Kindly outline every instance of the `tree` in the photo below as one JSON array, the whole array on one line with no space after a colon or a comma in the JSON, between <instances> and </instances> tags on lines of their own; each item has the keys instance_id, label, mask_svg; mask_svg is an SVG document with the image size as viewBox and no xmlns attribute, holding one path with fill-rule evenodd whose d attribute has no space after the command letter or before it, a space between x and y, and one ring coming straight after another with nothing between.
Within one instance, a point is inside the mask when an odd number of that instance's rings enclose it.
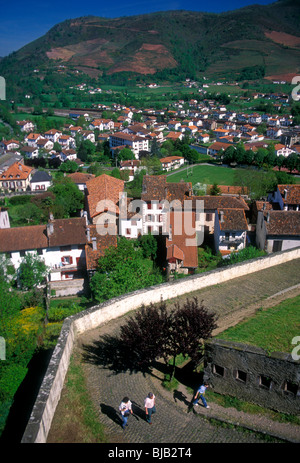
<instances>
[{"instance_id":1,"label":"tree","mask_svg":"<svg viewBox=\"0 0 300 463\"><path fill-rule=\"evenodd\" d=\"M169 323L170 329L167 341L167 349L166 354L173 358L170 381L175 373L175 363L177 355L181 354L190 357L194 367L199 363L203 355L204 345L204 341L211 337L213 330L217 328L216 321L216 314L208 310L203 304L203 302L199 303L198 299L196 298L186 300L181 307L179 303L175 303L175 309L171 312L170 317L171 321Z\"/></svg>"},{"instance_id":2,"label":"tree","mask_svg":"<svg viewBox=\"0 0 300 463\"><path fill-rule=\"evenodd\" d=\"M146 369L158 358L163 358L166 363L172 358L170 381L175 373L175 367L176 357L180 354L190 357L194 367L198 364L203 355L204 341L212 336L212 331L217 327L215 313L211 312L201 303L199 303L197 297L191 300L187 299L182 306L177 302L174 308L168 311L166 307L166 303L162 301L157 305L143 306L126 324L121 327L120 334L120 341L126 353L126 359L130 358L129 365L132 367Z\"/></svg>"},{"instance_id":3,"label":"tree","mask_svg":"<svg viewBox=\"0 0 300 463\"><path fill-rule=\"evenodd\" d=\"M147 307L142 306L140 310L132 317L128 321L126 325L121 326L120 331L120 341L125 352L127 366L134 368L138 368L142 370L149 368L154 360L164 356L166 352L165 342L169 331L169 320L166 309L166 304L162 302L159 306L151 305Z\"/></svg>"},{"instance_id":4,"label":"tree","mask_svg":"<svg viewBox=\"0 0 300 463\"><path fill-rule=\"evenodd\" d=\"M79 190L77 186L71 179L67 177L63 177L54 181L54 185L47 190L53 193L55 197L54 204L53 213L56 218L67 218L77 213L77 211L83 208L84 197L83 193Z\"/></svg>"},{"instance_id":5,"label":"tree","mask_svg":"<svg viewBox=\"0 0 300 463\"><path fill-rule=\"evenodd\" d=\"M157 269L153 266L153 262L144 258L142 248L137 246L133 240L130 241L121 236L116 247L112 246L105 251L105 255L99 259L97 270L91 280L90 285L93 297L98 301L101 302L126 293L157 284L162 282L162 276Z\"/></svg>"},{"instance_id":6,"label":"tree","mask_svg":"<svg viewBox=\"0 0 300 463\"><path fill-rule=\"evenodd\" d=\"M210 189L210 195L216 196L221 194L221 192L220 188L217 183L214 183Z\"/></svg>"},{"instance_id":7,"label":"tree","mask_svg":"<svg viewBox=\"0 0 300 463\"><path fill-rule=\"evenodd\" d=\"M45 280L47 273L47 267L42 259L41 260L37 254L27 254L22 260L18 270L18 281L21 289L28 290L32 289L40 285Z\"/></svg>"}]
</instances>

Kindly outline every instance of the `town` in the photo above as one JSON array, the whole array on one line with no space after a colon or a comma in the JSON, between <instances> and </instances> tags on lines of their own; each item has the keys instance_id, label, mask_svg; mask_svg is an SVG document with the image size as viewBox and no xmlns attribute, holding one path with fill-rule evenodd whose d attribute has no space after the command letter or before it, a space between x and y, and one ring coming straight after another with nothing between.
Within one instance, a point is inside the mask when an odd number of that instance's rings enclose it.
<instances>
[{"instance_id":1,"label":"town","mask_svg":"<svg viewBox=\"0 0 300 463\"><path fill-rule=\"evenodd\" d=\"M69 111L69 122L60 127L38 132L33 119L15 120L17 128L12 139L2 137L0 162L1 218L1 252L8 255L17 271L25 254L35 252L44 259L50 270L48 278L58 294L65 294L64 280L68 280L68 292L78 294L83 287L83 276L95 272L98 259L108 246L117 246L117 235L136 240L144 234L165 235L165 263L169 275L175 272L193 274L198 268L198 246L209 244L213 253L220 253L223 258L252 245L266 252L274 252L300 246L300 187L298 183L300 150L300 128L294 125L293 116L286 110L283 115L260 112L231 111L217 99L205 99L208 84L204 84L201 89L202 99L178 100L164 110L140 109L118 105L106 106L95 104L91 111L85 110ZM82 194L82 206L67 216L56 216L50 209L47 219L30 215L30 207L26 208L29 216L15 222L7 205L25 195L32 201L40 195L45 199L49 188L62 178L71 180ZM241 184L217 184L213 177L210 185L201 180L201 171L208 163L217 171L222 166L223 171L236 170L240 165L246 171L252 168L252 173L264 171L276 173L275 184L266 186L266 191L257 190L243 179ZM195 235L203 231L203 238L187 250L184 237L171 234L170 213L162 204L170 199L179 201L182 207L186 199L191 201ZM260 94L254 93L248 100L273 101L275 110L291 106L291 98L286 93ZM108 228L106 239L104 233L97 233L97 223L110 222L111 212L115 213L115 229ZM120 214L121 200L126 195L127 214ZM132 206L138 197L143 203L138 213ZM196 200L203 201L202 215L196 210ZM138 179L141 186L140 190L130 188ZM78 90L92 92L88 86L81 84ZM196 85L188 80L183 85ZM173 181L173 172L180 181ZM69 280L75 281L73 290ZM108 202L114 210L108 210Z\"/></svg>"}]
</instances>

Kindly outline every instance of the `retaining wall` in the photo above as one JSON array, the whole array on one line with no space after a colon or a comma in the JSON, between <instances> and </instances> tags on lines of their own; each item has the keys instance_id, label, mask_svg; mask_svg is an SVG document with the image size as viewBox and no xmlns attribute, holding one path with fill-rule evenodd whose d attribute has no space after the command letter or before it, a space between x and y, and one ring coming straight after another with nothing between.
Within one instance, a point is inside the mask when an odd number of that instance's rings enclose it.
<instances>
[{"instance_id":1,"label":"retaining wall","mask_svg":"<svg viewBox=\"0 0 300 463\"><path fill-rule=\"evenodd\" d=\"M75 337L86 331L93 329L105 322L123 315L129 311L139 308L142 303L146 305L169 299L207 287L249 274L296 259L300 258L300 247L292 250L276 253L225 268L220 269L151 287L116 298L70 317L65 320L55 349L42 384L30 418L22 439L22 443L45 443L57 405L59 401L71 355Z\"/></svg>"},{"instance_id":2,"label":"retaining wall","mask_svg":"<svg viewBox=\"0 0 300 463\"><path fill-rule=\"evenodd\" d=\"M213 391L242 399L279 412L288 413L296 415L300 413L300 361L293 360L290 353L274 352L269 355L261 348L244 344L217 339L213 339L206 342L205 349L205 379L211 384Z\"/></svg>"}]
</instances>

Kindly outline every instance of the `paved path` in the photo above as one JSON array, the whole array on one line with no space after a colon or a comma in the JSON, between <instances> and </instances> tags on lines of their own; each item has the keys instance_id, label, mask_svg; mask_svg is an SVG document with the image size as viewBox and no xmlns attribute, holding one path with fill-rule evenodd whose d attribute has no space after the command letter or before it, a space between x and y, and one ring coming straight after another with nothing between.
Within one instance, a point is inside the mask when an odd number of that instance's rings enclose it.
<instances>
[{"instance_id":1,"label":"paved path","mask_svg":"<svg viewBox=\"0 0 300 463\"><path fill-rule=\"evenodd\" d=\"M231 427L217 426L205 418L214 418L220 422L225 422L272 435L294 442L300 442L299 428L288 424L276 423L258 415L250 416L232 409L225 409L212 403L210 409L206 410L201 406L187 414L188 404L191 398L191 390L182 385L175 395L165 390L161 385L162 372L153 369L152 374L132 373L117 373L108 368L105 368L97 355L100 338L105 335L116 335L127 317L127 315L82 335L79 339L76 352L85 355L82 360L86 376L88 390L96 408L99 412L99 420L105 426L110 443L231 443L246 443L265 442L261 435L253 433L246 433L237 428ZM264 306L274 305L283 299L300 293L300 259L291 262L199 291L197 295L210 307L214 308L220 316L219 325L224 328L253 313L261 305L264 298ZM120 401L126 395L133 401L134 416L129 418L129 425L124 432L120 425L120 420L117 412ZM146 396L151 391L157 396L157 412L153 419L153 426L149 425L145 420L143 403ZM53 425L53 435L58 432L59 415L64 412L59 403ZM292 287L290 292L285 290ZM50 442L52 438L50 430Z\"/></svg>"}]
</instances>

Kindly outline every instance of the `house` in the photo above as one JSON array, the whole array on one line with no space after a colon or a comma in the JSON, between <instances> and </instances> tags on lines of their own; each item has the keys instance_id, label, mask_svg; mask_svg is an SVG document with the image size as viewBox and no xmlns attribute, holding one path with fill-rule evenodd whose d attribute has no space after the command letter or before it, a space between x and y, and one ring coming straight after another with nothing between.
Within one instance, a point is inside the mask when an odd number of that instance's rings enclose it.
<instances>
[{"instance_id":1,"label":"house","mask_svg":"<svg viewBox=\"0 0 300 463\"><path fill-rule=\"evenodd\" d=\"M26 137L25 135L24 141L29 145L27 146L37 147L37 141L41 138L43 138L41 134L39 134L31 132Z\"/></svg>"},{"instance_id":2,"label":"house","mask_svg":"<svg viewBox=\"0 0 300 463\"><path fill-rule=\"evenodd\" d=\"M96 175L86 173L76 172L74 173L68 174L67 177L71 179L77 186L80 191L84 191L86 188L86 183L90 180L96 177L94 176Z\"/></svg>"},{"instance_id":3,"label":"house","mask_svg":"<svg viewBox=\"0 0 300 463\"><path fill-rule=\"evenodd\" d=\"M149 151L149 140L144 137L129 134L122 132L117 132L109 136L109 145L112 152L115 148L121 147L121 150L125 146L131 149L134 154L136 159L138 159L140 151Z\"/></svg>"},{"instance_id":4,"label":"house","mask_svg":"<svg viewBox=\"0 0 300 463\"><path fill-rule=\"evenodd\" d=\"M160 157L160 161L162 165L162 168L168 171L172 170L173 169L177 169L183 166L184 164L184 157L178 156L167 156L169 157L161 158Z\"/></svg>"},{"instance_id":5,"label":"house","mask_svg":"<svg viewBox=\"0 0 300 463\"><path fill-rule=\"evenodd\" d=\"M276 155L279 156L281 155L285 157L288 157L290 154L295 152L294 149L292 149L284 145L279 143L274 146L275 152Z\"/></svg>"},{"instance_id":6,"label":"house","mask_svg":"<svg viewBox=\"0 0 300 463\"><path fill-rule=\"evenodd\" d=\"M273 209L282 210L286 211L291 210L300 211L300 184L279 184L276 191L273 192L268 195L268 201L273 204Z\"/></svg>"},{"instance_id":7,"label":"house","mask_svg":"<svg viewBox=\"0 0 300 463\"><path fill-rule=\"evenodd\" d=\"M120 170L125 170L129 172L129 177L128 181L132 181L137 170L139 169L141 161L134 159L136 160L131 160L121 161L120 164Z\"/></svg>"},{"instance_id":8,"label":"house","mask_svg":"<svg viewBox=\"0 0 300 463\"><path fill-rule=\"evenodd\" d=\"M0 207L0 229L9 228L10 228L10 221L7 209L2 207Z\"/></svg>"},{"instance_id":9,"label":"house","mask_svg":"<svg viewBox=\"0 0 300 463\"><path fill-rule=\"evenodd\" d=\"M141 205L139 201L132 201L125 196L123 196L121 200L122 204L121 208L121 212L119 224L119 234L129 239L136 239L143 234L143 216L141 210Z\"/></svg>"},{"instance_id":10,"label":"house","mask_svg":"<svg viewBox=\"0 0 300 463\"><path fill-rule=\"evenodd\" d=\"M49 174L45 171L41 171L37 170L32 176L30 183L31 185L31 191L39 191L39 192L47 190L52 184L52 178L50 174Z\"/></svg>"},{"instance_id":11,"label":"house","mask_svg":"<svg viewBox=\"0 0 300 463\"><path fill-rule=\"evenodd\" d=\"M60 144L62 148L70 148L75 146L75 139L72 137L68 135L63 135L61 134L57 139L58 143Z\"/></svg>"},{"instance_id":12,"label":"house","mask_svg":"<svg viewBox=\"0 0 300 463\"><path fill-rule=\"evenodd\" d=\"M62 162L64 162L68 160L73 161L75 161L77 158L77 153L74 149L66 148L68 149L63 149L60 154L60 158Z\"/></svg>"},{"instance_id":13,"label":"house","mask_svg":"<svg viewBox=\"0 0 300 463\"><path fill-rule=\"evenodd\" d=\"M269 138L274 138L272 139L279 138L282 134L282 130L280 128L276 127L268 127L266 132L266 136Z\"/></svg>"},{"instance_id":14,"label":"house","mask_svg":"<svg viewBox=\"0 0 300 463\"><path fill-rule=\"evenodd\" d=\"M196 228L199 232L203 226L204 238L205 240L209 235L213 235L215 231L215 217L216 211L220 210L242 210L248 213L249 209L247 204L244 199L240 197L230 196L222 196L207 195L203 196L192 196L192 208L196 213ZM197 201L202 201L202 208L197 207Z\"/></svg>"},{"instance_id":15,"label":"house","mask_svg":"<svg viewBox=\"0 0 300 463\"><path fill-rule=\"evenodd\" d=\"M36 145L38 149L51 150L53 149L54 143L52 141L42 137L37 140Z\"/></svg>"},{"instance_id":16,"label":"house","mask_svg":"<svg viewBox=\"0 0 300 463\"><path fill-rule=\"evenodd\" d=\"M52 129L46 132L45 131L44 137L53 142L53 143L57 142L60 137L62 136L62 132L56 129Z\"/></svg>"},{"instance_id":17,"label":"house","mask_svg":"<svg viewBox=\"0 0 300 463\"><path fill-rule=\"evenodd\" d=\"M7 229L0 229L0 253L6 253L17 271L23 258L27 254L37 254L45 263L49 270L48 278L50 282L67 280L75 278L81 278L84 274L86 270L85 264L86 224L85 218L59 219L54 220L52 216L47 225L41 225L21 227L15 227Z\"/></svg>"},{"instance_id":18,"label":"house","mask_svg":"<svg viewBox=\"0 0 300 463\"><path fill-rule=\"evenodd\" d=\"M95 143L95 136L93 131L89 130L83 130L81 133L83 140L89 140L93 143Z\"/></svg>"},{"instance_id":19,"label":"house","mask_svg":"<svg viewBox=\"0 0 300 463\"><path fill-rule=\"evenodd\" d=\"M1 146L5 152L14 150L19 148L20 147L20 143L16 140L13 139L9 140L2 140L1 142Z\"/></svg>"},{"instance_id":20,"label":"house","mask_svg":"<svg viewBox=\"0 0 300 463\"><path fill-rule=\"evenodd\" d=\"M168 272L170 273L177 272L175 273L193 274L198 265L198 255L195 220L195 213L190 210L190 221L186 220L184 213L178 214L172 211L168 212L168 235L166 239L166 259L168 267Z\"/></svg>"},{"instance_id":21,"label":"house","mask_svg":"<svg viewBox=\"0 0 300 463\"><path fill-rule=\"evenodd\" d=\"M119 209L119 202L124 190L124 181L104 174L87 181L86 184L85 210L87 211L90 222L99 226L99 233L105 234L103 228L107 228L107 232L110 234L116 234L117 226L117 222L120 210Z\"/></svg>"},{"instance_id":22,"label":"house","mask_svg":"<svg viewBox=\"0 0 300 463\"><path fill-rule=\"evenodd\" d=\"M211 144L208 149L207 154L211 155L216 156L223 151L225 151L228 147L233 146L231 143L215 142Z\"/></svg>"},{"instance_id":23,"label":"house","mask_svg":"<svg viewBox=\"0 0 300 463\"><path fill-rule=\"evenodd\" d=\"M25 191L30 190L30 181L32 176L33 170L31 167L25 166L22 162L17 162L12 164L9 168L0 175L0 189L6 190L10 192L15 191Z\"/></svg>"},{"instance_id":24,"label":"house","mask_svg":"<svg viewBox=\"0 0 300 463\"><path fill-rule=\"evenodd\" d=\"M233 252L238 252L246 247L247 237L248 225L244 209L229 209L223 208L217 210L215 213L215 220L214 237L215 251L221 253L223 257L229 255Z\"/></svg>"},{"instance_id":25,"label":"house","mask_svg":"<svg viewBox=\"0 0 300 463\"><path fill-rule=\"evenodd\" d=\"M76 137L76 135L80 134L83 129L81 128L83 127L77 126L72 126L69 128L71 136L74 138Z\"/></svg>"},{"instance_id":26,"label":"house","mask_svg":"<svg viewBox=\"0 0 300 463\"><path fill-rule=\"evenodd\" d=\"M300 246L300 212L291 210L287 211L281 210L266 210L262 211L258 211L258 215L256 229L256 241L257 247L264 250L269 253L281 251Z\"/></svg>"},{"instance_id":27,"label":"house","mask_svg":"<svg viewBox=\"0 0 300 463\"><path fill-rule=\"evenodd\" d=\"M89 279L94 275L98 265L98 260L105 255L106 249L117 246L117 236L108 234L104 235L99 235L97 231L97 225L88 225L86 235L87 233L87 242L85 246L85 250L86 268Z\"/></svg>"},{"instance_id":28,"label":"house","mask_svg":"<svg viewBox=\"0 0 300 463\"><path fill-rule=\"evenodd\" d=\"M34 130L34 124L30 121L24 120L26 121L16 121L16 123L19 127L22 132L30 132Z\"/></svg>"},{"instance_id":29,"label":"house","mask_svg":"<svg viewBox=\"0 0 300 463\"><path fill-rule=\"evenodd\" d=\"M35 146L23 146L20 151L28 158L31 159L37 158L39 155L39 149Z\"/></svg>"},{"instance_id":30,"label":"house","mask_svg":"<svg viewBox=\"0 0 300 463\"><path fill-rule=\"evenodd\" d=\"M141 201L141 208L143 224L143 234L165 234L167 231L167 214L170 208L174 207L176 209L182 211L184 207L184 201L190 199L192 192L192 184L189 182L168 183L165 175L152 176L146 174L143 178Z\"/></svg>"},{"instance_id":31,"label":"house","mask_svg":"<svg viewBox=\"0 0 300 463\"><path fill-rule=\"evenodd\" d=\"M180 140L182 140L184 135L183 134L182 132L176 132L172 131L167 134L166 139L167 140L175 141L179 139Z\"/></svg>"}]
</instances>

